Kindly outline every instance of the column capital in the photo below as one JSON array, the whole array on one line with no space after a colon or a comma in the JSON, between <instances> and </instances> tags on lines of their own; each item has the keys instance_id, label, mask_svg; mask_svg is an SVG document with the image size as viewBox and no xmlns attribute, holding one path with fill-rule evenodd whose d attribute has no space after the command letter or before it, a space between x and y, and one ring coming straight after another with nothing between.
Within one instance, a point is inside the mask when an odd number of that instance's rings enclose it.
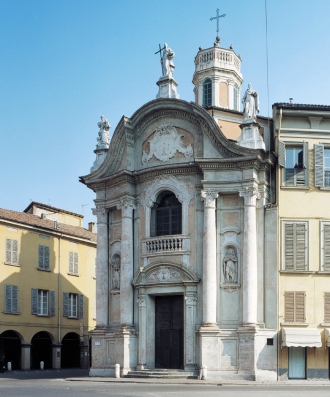
<instances>
[{"instance_id":1,"label":"column capital","mask_svg":"<svg viewBox=\"0 0 330 397\"><path fill-rule=\"evenodd\" d=\"M138 302L139 307L146 307L146 296L144 295L139 295Z\"/></svg>"},{"instance_id":2,"label":"column capital","mask_svg":"<svg viewBox=\"0 0 330 397\"><path fill-rule=\"evenodd\" d=\"M124 198L120 200L120 204L117 205L117 209L120 209L122 212L122 217L128 217L132 218L133 214L133 210L137 209L135 203L133 199L125 198Z\"/></svg>"},{"instance_id":3,"label":"column capital","mask_svg":"<svg viewBox=\"0 0 330 397\"><path fill-rule=\"evenodd\" d=\"M259 192L256 187L252 186L250 187L245 187L243 190L239 191L239 196L244 198L244 206L256 206L256 201L258 198L259 200L261 196Z\"/></svg>"},{"instance_id":4,"label":"column capital","mask_svg":"<svg viewBox=\"0 0 330 397\"><path fill-rule=\"evenodd\" d=\"M106 217L108 210L106 207L102 206L97 206L96 208L92 208L92 211L93 215L97 216L97 223L106 223Z\"/></svg>"},{"instance_id":5,"label":"column capital","mask_svg":"<svg viewBox=\"0 0 330 397\"><path fill-rule=\"evenodd\" d=\"M214 208L215 210L215 201L218 197L218 193L215 191L210 190L212 189L208 189L206 190L202 190L201 193L201 197L203 202L204 200L204 207L207 208Z\"/></svg>"},{"instance_id":6,"label":"column capital","mask_svg":"<svg viewBox=\"0 0 330 397\"><path fill-rule=\"evenodd\" d=\"M185 302L187 306L196 306L197 298L197 294L195 293L191 295L191 294L185 296Z\"/></svg>"}]
</instances>

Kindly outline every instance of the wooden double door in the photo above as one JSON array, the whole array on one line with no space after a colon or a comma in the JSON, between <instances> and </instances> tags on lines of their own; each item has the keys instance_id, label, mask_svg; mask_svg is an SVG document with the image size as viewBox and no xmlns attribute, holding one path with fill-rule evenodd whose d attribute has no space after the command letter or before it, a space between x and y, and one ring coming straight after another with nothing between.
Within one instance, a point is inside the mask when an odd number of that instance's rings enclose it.
<instances>
[{"instance_id":1,"label":"wooden double door","mask_svg":"<svg viewBox=\"0 0 330 397\"><path fill-rule=\"evenodd\" d=\"M169 295L165 296L155 296L155 367L158 368L179 369L183 369L183 354L184 350L183 346L184 328L184 320L183 295Z\"/></svg>"}]
</instances>

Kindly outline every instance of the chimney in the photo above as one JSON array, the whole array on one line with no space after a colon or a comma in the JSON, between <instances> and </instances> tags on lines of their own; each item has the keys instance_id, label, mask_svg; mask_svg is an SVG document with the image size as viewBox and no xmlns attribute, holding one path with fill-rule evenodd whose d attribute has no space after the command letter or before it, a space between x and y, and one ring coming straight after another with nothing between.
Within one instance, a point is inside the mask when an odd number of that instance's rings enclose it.
<instances>
[{"instance_id":1,"label":"chimney","mask_svg":"<svg viewBox=\"0 0 330 397\"><path fill-rule=\"evenodd\" d=\"M95 223L93 222L89 222L88 225L88 229L90 232L95 233Z\"/></svg>"}]
</instances>

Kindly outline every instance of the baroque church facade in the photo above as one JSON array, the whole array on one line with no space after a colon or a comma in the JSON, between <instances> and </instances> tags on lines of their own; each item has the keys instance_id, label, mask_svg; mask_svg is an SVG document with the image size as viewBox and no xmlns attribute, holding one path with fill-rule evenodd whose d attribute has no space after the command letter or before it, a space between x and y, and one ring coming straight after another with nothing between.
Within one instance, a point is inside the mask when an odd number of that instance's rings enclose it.
<instances>
[{"instance_id":1,"label":"baroque church facade","mask_svg":"<svg viewBox=\"0 0 330 397\"><path fill-rule=\"evenodd\" d=\"M165 44L162 54L162 76L157 83L159 87L157 98L141 107L129 118L123 116L109 141L109 124L104 117L101 121L95 162L89 175L81 177L81 181L94 191L98 226L96 280L96 327L91 333L92 357L91 376L114 376L116 363L120 365L121 376L162 369L176 369L195 374L202 373L210 378L229 379L277 380L277 209L270 205L273 187L270 182L274 169L275 159L270 149L272 140L268 118L258 117L258 95L250 86L244 96L244 113L239 111L242 84L241 59L232 48L223 49L218 38L212 47L198 52L195 59L195 72L193 78L195 102L180 100L174 75L173 51Z\"/></svg>"}]
</instances>

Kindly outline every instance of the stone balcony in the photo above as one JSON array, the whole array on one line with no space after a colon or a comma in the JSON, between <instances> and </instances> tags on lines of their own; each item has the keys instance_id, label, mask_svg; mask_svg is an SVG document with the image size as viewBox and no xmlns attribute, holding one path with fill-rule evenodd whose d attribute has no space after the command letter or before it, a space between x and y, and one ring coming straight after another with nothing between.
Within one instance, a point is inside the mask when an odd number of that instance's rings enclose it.
<instances>
[{"instance_id":1,"label":"stone balcony","mask_svg":"<svg viewBox=\"0 0 330 397\"><path fill-rule=\"evenodd\" d=\"M152 257L163 256L181 256L183 263L189 262L190 252L190 235L174 235L160 236L147 238L142 240L142 258L144 258L144 265L146 266L148 263L148 258Z\"/></svg>"},{"instance_id":2,"label":"stone balcony","mask_svg":"<svg viewBox=\"0 0 330 397\"><path fill-rule=\"evenodd\" d=\"M215 47L204 50L199 51L199 52L195 58L195 72L200 71L204 69L207 64L208 69L211 66L234 70L241 76L240 68L241 66L241 60L239 56L237 56L233 50L227 50L219 47Z\"/></svg>"}]
</instances>

